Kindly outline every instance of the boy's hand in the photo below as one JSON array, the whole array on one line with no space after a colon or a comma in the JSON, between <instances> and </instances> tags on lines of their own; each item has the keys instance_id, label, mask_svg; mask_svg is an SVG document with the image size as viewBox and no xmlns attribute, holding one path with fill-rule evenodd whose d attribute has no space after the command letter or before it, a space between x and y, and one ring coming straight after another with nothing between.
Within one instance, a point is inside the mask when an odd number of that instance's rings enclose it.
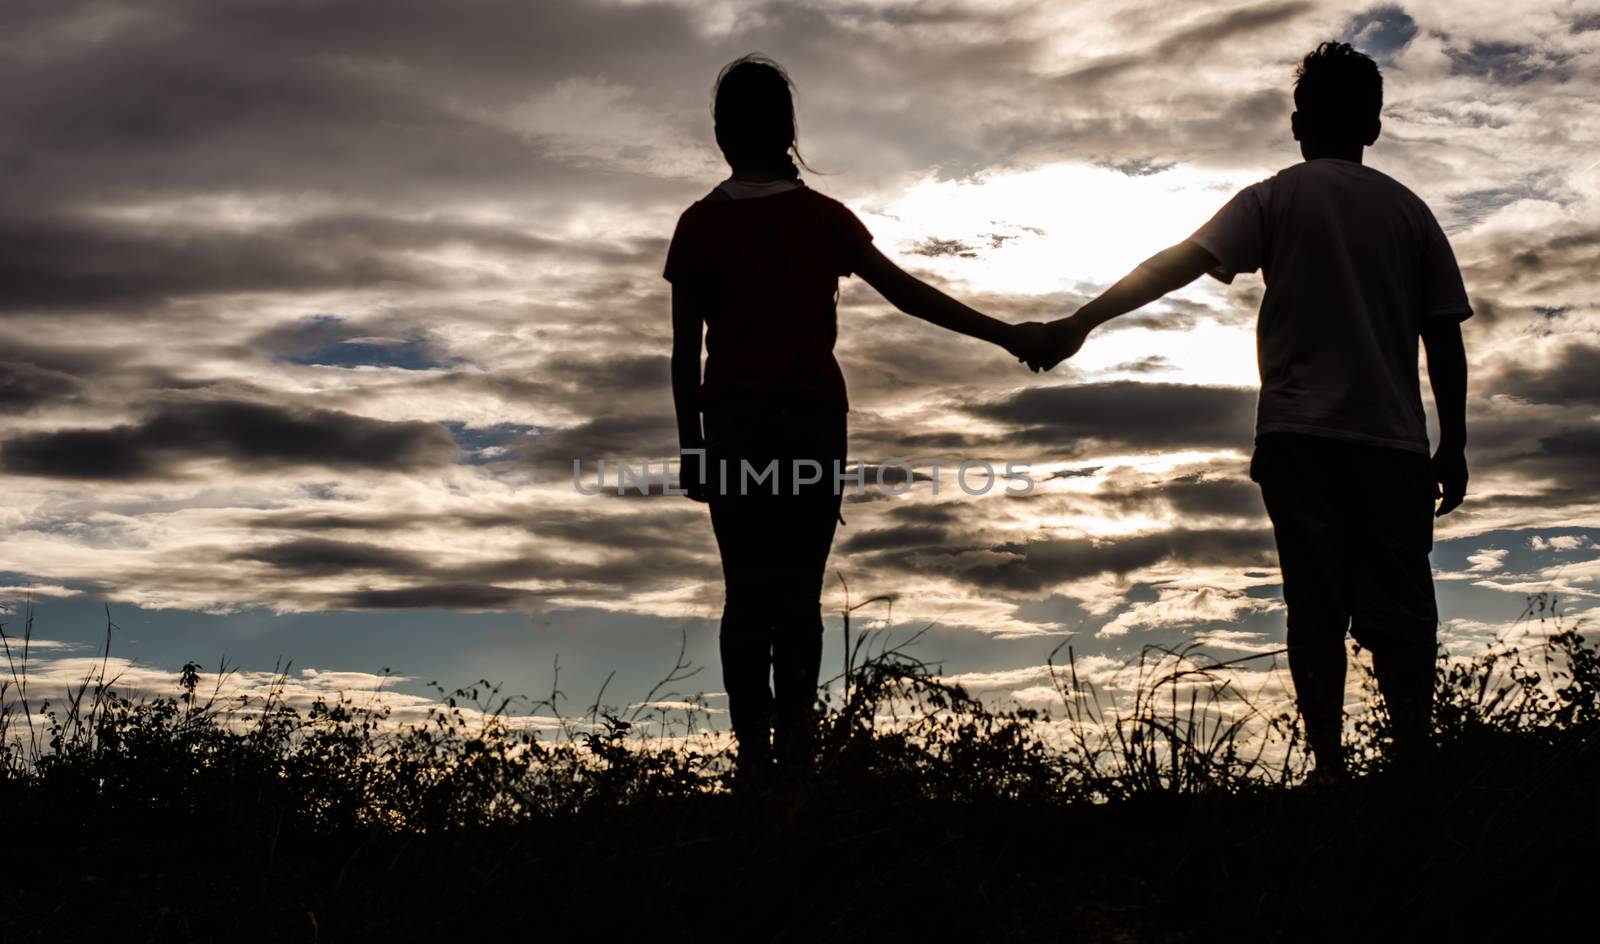
<instances>
[{"instance_id":1,"label":"boy's hand","mask_svg":"<svg viewBox=\"0 0 1600 944\"><path fill-rule=\"evenodd\" d=\"M1082 318L1074 315L1050 323L1047 327L1054 343L1055 363L1072 357L1081 349L1091 328Z\"/></svg>"},{"instance_id":2,"label":"boy's hand","mask_svg":"<svg viewBox=\"0 0 1600 944\"><path fill-rule=\"evenodd\" d=\"M1436 517L1441 517L1460 506L1465 498L1468 480L1468 472L1464 449L1441 445L1432 458L1431 463L1433 475L1439 487L1440 503L1436 511Z\"/></svg>"}]
</instances>

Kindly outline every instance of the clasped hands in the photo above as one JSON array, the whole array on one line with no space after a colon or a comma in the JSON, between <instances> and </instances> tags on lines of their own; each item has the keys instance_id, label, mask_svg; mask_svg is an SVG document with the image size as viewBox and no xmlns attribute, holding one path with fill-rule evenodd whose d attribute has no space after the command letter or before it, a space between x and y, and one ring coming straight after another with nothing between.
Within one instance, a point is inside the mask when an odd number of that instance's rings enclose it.
<instances>
[{"instance_id":1,"label":"clasped hands","mask_svg":"<svg viewBox=\"0 0 1600 944\"><path fill-rule=\"evenodd\" d=\"M1046 371L1080 351L1090 327L1074 315L1048 323L1030 322L1012 325L1005 347L1008 351L1035 372Z\"/></svg>"}]
</instances>

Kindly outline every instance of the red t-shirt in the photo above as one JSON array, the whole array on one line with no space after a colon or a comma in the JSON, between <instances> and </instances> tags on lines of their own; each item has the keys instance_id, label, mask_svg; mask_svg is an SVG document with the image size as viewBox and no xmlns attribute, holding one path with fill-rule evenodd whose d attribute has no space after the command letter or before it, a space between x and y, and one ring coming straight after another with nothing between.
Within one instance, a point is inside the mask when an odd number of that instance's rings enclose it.
<instances>
[{"instance_id":1,"label":"red t-shirt","mask_svg":"<svg viewBox=\"0 0 1600 944\"><path fill-rule=\"evenodd\" d=\"M701 199L682 213L668 251L664 276L677 287L694 292L704 310L707 358L699 399L702 410L750 396L847 406L844 379L832 351L836 336L838 278L852 274L851 262L872 237L854 214L839 202L803 186L773 195L744 199Z\"/></svg>"}]
</instances>

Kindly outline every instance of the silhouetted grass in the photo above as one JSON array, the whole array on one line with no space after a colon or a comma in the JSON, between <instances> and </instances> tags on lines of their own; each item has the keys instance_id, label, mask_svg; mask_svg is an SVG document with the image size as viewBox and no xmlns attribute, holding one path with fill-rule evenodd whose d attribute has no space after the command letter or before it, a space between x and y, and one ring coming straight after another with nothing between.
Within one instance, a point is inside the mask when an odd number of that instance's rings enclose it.
<instances>
[{"instance_id":1,"label":"silhouetted grass","mask_svg":"<svg viewBox=\"0 0 1600 944\"><path fill-rule=\"evenodd\" d=\"M554 732L522 728L492 685L444 693L423 724L395 725L382 707L343 696L296 711L279 694L231 702L190 663L171 697L122 698L104 662L60 705L42 707L26 685L28 625L6 635L7 678L0 682L0 788L10 869L0 888L0 940L299 940L528 938L796 940L951 938L1083 941L1541 939L1587 892L1600 825L1600 654L1540 596L1524 617L1549 631L1535 648L1439 664L1438 752L1420 769L1390 770L1381 707L1356 721L1351 782L1306 788L1296 718L1258 710L1225 667L1203 665L1191 650L1148 649L1131 665L1133 698L1113 698L1078 675L1070 650L1055 674L1061 714L992 708L872 633L847 641L848 665L824 698L815 771L755 796L729 791L731 763L695 698L656 699L693 672L682 659L640 707L562 716L559 693L529 708L560 719Z\"/></svg>"}]
</instances>

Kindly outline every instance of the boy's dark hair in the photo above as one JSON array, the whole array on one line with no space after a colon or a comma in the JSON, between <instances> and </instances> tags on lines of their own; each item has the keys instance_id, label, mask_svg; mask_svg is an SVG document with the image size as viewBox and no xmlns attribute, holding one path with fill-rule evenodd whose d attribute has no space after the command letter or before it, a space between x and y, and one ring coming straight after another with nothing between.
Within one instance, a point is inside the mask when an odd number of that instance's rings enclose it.
<instances>
[{"instance_id":1,"label":"boy's dark hair","mask_svg":"<svg viewBox=\"0 0 1600 944\"><path fill-rule=\"evenodd\" d=\"M764 168L798 180L799 166L806 166L799 154L792 82L779 64L767 57L752 53L736 59L720 71L714 89L713 119L717 143L728 160Z\"/></svg>"},{"instance_id":2,"label":"boy's dark hair","mask_svg":"<svg viewBox=\"0 0 1600 944\"><path fill-rule=\"evenodd\" d=\"M1330 41L1321 44L1304 58L1295 75L1294 100L1300 119L1303 136L1334 142L1368 143L1376 135L1383 97L1382 76L1374 60L1346 43Z\"/></svg>"}]
</instances>

